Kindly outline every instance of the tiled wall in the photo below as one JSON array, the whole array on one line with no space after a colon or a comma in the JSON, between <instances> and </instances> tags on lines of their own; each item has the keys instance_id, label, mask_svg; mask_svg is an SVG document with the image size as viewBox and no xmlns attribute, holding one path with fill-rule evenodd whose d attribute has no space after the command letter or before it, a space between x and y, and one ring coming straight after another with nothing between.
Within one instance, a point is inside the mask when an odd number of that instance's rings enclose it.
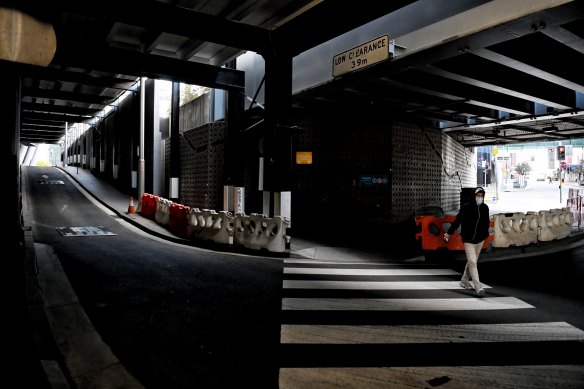
<instances>
[{"instance_id":1,"label":"tiled wall","mask_svg":"<svg viewBox=\"0 0 584 389\"><path fill-rule=\"evenodd\" d=\"M296 117L294 122L302 130L293 137L294 151L313 151L313 165L293 165L292 216L309 212L331 213L368 219L401 220L411 217L418 208L429 206L440 206L447 212L458 209L461 187L476 187L476 157L472 150L466 149L439 130L425 128L415 125L388 121L368 122L347 114L333 118ZM222 210L223 196L224 122L217 122L184 131L181 138L181 164L182 176L180 188L181 203L194 207ZM390 186L365 187L359 184L359 178L368 175L377 175L390 177ZM256 178L246 174L247 196L256 188L248 182ZM247 169L248 173L256 174L257 169L255 165ZM248 213L262 211L245 207Z\"/></svg>"},{"instance_id":2,"label":"tiled wall","mask_svg":"<svg viewBox=\"0 0 584 389\"><path fill-rule=\"evenodd\" d=\"M393 183L392 187L393 205L392 209L395 217L406 217L419 208L429 206L440 206L446 211L457 209L460 201L460 187L476 186L476 156L471 150L467 150L447 135L442 135L439 129L426 129L415 125L395 123L393 127L393 156L392 160L393 168Z\"/></svg>"},{"instance_id":3,"label":"tiled wall","mask_svg":"<svg viewBox=\"0 0 584 389\"><path fill-rule=\"evenodd\" d=\"M183 132L180 143L181 151L181 164L180 199L181 203L192 207L221 210L223 206L223 183L224 137L224 122L217 122L208 124Z\"/></svg>"}]
</instances>

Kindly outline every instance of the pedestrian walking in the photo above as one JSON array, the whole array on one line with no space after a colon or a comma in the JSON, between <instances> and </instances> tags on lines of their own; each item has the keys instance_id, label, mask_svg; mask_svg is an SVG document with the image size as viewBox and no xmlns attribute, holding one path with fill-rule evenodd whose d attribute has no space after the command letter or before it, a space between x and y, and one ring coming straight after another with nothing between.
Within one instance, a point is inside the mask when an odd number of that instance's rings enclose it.
<instances>
[{"instance_id":1,"label":"pedestrian walking","mask_svg":"<svg viewBox=\"0 0 584 389\"><path fill-rule=\"evenodd\" d=\"M489 236L489 209L488 205L484 203L485 191L481 186L474 189L474 200L467 203L462 206L455 219L448 230L444 235L444 240L448 240L461 225L461 235L467 260L460 284L464 289L474 289L477 296L483 297L485 293L480 282L477 264L478 260L484 241ZM471 278L473 284L470 283Z\"/></svg>"}]
</instances>

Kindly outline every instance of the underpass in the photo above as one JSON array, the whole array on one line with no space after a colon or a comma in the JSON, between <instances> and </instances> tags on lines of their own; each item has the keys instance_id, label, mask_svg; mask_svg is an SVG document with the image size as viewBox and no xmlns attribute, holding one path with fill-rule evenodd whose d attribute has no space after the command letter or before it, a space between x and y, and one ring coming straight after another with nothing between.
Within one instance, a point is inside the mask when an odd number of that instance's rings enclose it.
<instances>
[{"instance_id":1,"label":"underpass","mask_svg":"<svg viewBox=\"0 0 584 389\"><path fill-rule=\"evenodd\" d=\"M146 234L106 207L96 205L77 189L73 168L68 174L56 168L26 168L24 177L34 222L32 228L36 243L49 245L61 262L82 305L100 335L119 360L145 387L218 387L244 381L254 382L255 387L423 387L441 382L444 387L486 386L494 382L502 386L547 387L554 384L577 388L583 380L581 359L584 322L577 287L582 280L582 248L563 253L562 261L556 261L553 274L564 275L564 281L546 281L551 258L531 258L479 264L482 280L488 285L486 298L480 299L457 286L461 270L456 263L427 263L417 256L409 261L366 250L345 250L341 247L319 247L329 255L324 259L302 259L305 249L288 259L233 254L181 245ZM116 235L63 237L57 227L100 227ZM109 186L87 174L83 186L93 188L93 197L104 199Z\"/></svg>"},{"instance_id":2,"label":"underpass","mask_svg":"<svg viewBox=\"0 0 584 389\"><path fill-rule=\"evenodd\" d=\"M60 170L53 168L32 168L26 168L23 180L33 220L32 229L35 243L50 246L61 264L82 306L101 337L125 367L146 387L232 387L243 385L259 387L276 387L278 367L277 362L281 277L281 262L270 258L218 253L155 239L100 209L85 197ZM102 227L115 235L62 236L56 229L60 227L92 227ZM88 381L97 371L83 370L65 371L76 385ZM70 360L91 355L90 349L83 356L68 355ZM42 184L47 180L59 180L64 184ZM54 319L67 320L67 316Z\"/></svg>"}]
</instances>

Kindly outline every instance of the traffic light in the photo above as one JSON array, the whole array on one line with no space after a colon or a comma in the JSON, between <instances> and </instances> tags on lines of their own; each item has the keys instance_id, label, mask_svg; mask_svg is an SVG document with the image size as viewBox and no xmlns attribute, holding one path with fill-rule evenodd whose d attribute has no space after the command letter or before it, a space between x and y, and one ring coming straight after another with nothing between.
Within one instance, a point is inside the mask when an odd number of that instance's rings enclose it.
<instances>
[{"instance_id":1,"label":"traffic light","mask_svg":"<svg viewBox=\"0 0 584 389\"><path fill-rule=\"evenodd\" d=\"M561 161L565 160L565 146L558 146L557 149L557 158L560 162Z\"/></svg>"}]
</instances>

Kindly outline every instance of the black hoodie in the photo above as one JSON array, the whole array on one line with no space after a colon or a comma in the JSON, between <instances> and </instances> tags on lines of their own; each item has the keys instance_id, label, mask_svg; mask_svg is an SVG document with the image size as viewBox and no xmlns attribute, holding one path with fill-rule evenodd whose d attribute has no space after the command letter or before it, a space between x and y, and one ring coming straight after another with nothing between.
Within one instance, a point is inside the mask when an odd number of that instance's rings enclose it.
<instances>
[{"instance_id":1,"label":"black hoodie","mask_svg":"<svg viewBox=\"0 0 584 389\"><path fill-rule=\"evenodd\" d=\"M473 200L463 206L457 215L455 220L451 225L447 232L450 236L454 233L460 225L462 225L461 230L462 241L469 243L480 243L489 236L489 209L487 205L483 203L479 205Z\"/></svg>"}]
</instances>

